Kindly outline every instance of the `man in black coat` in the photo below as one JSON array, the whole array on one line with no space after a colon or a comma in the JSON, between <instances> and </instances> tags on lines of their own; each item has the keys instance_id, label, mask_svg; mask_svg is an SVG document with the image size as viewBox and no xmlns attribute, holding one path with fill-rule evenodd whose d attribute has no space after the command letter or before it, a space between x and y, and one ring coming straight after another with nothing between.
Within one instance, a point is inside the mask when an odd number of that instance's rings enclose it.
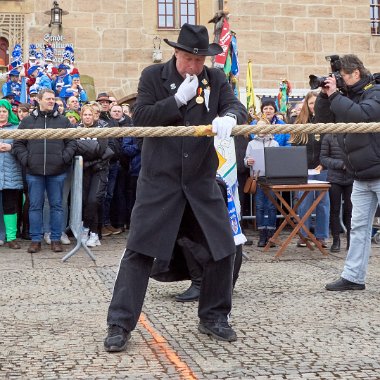
<instances>
[{"instance_id":1,"label":"man in black coat","mask_svg":"<svg viewBox=\"0 0 380 380\"><path fill-rule=\"evenodd\" d=\"M368 133L360 134L348 133L338 135L338 142L345 155L345 165L348 172L353 175L354 180L351 198L353 208L352 212L350 244L343 272L338 280L326 285L326 289L331 291L364 290L371 245L371 237L372 223L380 198L380 133ZM315 105L315 116L316 122L341 122L345 123L374 122L380 121L380 87L358 57L351 54L340 57L340 73L345 85L340 92L337 88L337 82L334 75L327 78Z\"/></svg>"},{"instance_id":2,"label":"man in black coat","mask_svg":"<svg viewBox=\"0 0 380 380\"><path fill-rule=\"evenodd\" d=\"M237 339L236 334L228 323L228 316L231 310L232 276L235 246L227 210L221 193L215 180L218 163L213 137L160 137L156 138L145 138L142 151L142 167L138 181L136 202L132 214L127 248L121 261L107 320L109 331L104 343L106 351L120 351L125 349L131 332L136 326L142 307L154 258L170 261L178 235L195 234L191 231L200 231L194 239L206 248L197 260L204 266L198 313L200 320L198 330L221 340L232 341ZM177 42L164 41L176 49L173 58L165 64L152 65L143 71L140 79L133 121L135 126L195 125L212 124L212 131L222 138L229 137L233 126L247 122L246 109L234 95L222 70L204 67L206 56L218 55L222 50L218 44L210 44L207 29L203 26L183 24Z\"/></svg>"},{"instance_id":3,"label":"man in black coat","mask_svg":"<svg viewBox=\"0 0 380 380\"><path fill-rule=\"evenodd\" d=\"M28 249L28 253L35 253L41 250L41 242L43 234L43 208L46 190L50 207L51 249L55 252L62 252L61 240L63 215L62 200L63 187L67 171L70 166L76 150L76 141L72 139L59 139L51 140L43 139L31 140L19 139L14 141L12 152L20 162L26 173L30 204L29 210L30 234L32 241ZM71 127L69 120L60 114L55 106L55 94L53 90L43 89L37 94L38 106L31 115L24 118L21 122L18 129L28 129L67 128Z\"/></svg>"}]
</instances>

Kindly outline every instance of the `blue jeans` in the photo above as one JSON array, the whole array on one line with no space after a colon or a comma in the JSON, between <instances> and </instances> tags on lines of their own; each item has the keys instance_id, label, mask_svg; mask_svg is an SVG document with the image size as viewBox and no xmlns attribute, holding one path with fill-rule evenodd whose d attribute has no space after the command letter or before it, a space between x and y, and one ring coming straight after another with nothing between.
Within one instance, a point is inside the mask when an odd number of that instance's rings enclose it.
<instances>
[{"instance_id":1,"label":"blue jeans","mask_svg":"<svg viewBox=\"0 0 380 380\"><path fill-rule=\"evenodd\" d=\"M62 198L64 182L66 177L66 173L61 173L63 174L52 176L35 175L27 174L26 177L28 187L30 203L29 213L30 233L31 240L34 242L39 242L42 240L43 232L43 208L46 191L50 207L50 221L51 241L59 241L62 233L62 221L63 217Z\"/></svg>"},{"instance_id":2,"label":"blue jeans","mask_svg":"<svg viewBox=\"0 0 380 380\"><path fill-rule=\"evenodd\" d=\"M66 173L66 177L64 182L62 200L63 215L62 222L62 232L65 232L66 228L68 224L68 200L71 188L71 185L73 170L71 166ZM47 193L45 199L43 210L43 233L50 232L50 207L48 202Z\"/></svg>"},{"instance_id":3,"label":"blue jeans","mask_svg":"<svg viewBox=\"0 0 380 380\"><path fill-rule=\"evenodd\" d=\"M371 242L372 226L373 220L378 204L380 204L380 180L366 181L358 181L354 180L353 189L351 199L353 208L352 213L351 225L350 246L347 255L342 275L345 279L355 283L364 284L366 276L369 258L371 251Z\"/></svg>"},{"instance_id":4,"label":"blue jeans","mask_svg":"<svg viewBox=\"0 0 380 380\"><path fill-rule=\"evenodd\" d=\"M277 214L275 205L268 199L262 190L258 185L255 196L256 208L256 224L258 229L262 229L266 228L276 230L276 214ZM265 217L267 214L267 218Z\"/></svg>"},{"instance_id":5,"label":"blue jeans","mask_svg":"<svg viewBox=\"0 0 380 380\"><path fill-rule=\"evenodd\" d=\"M330 199L328 193L326 193L317 206L314 212L316 213L316 218L315 229L314 234L317 239L329 239L329 230L330 208ZM302 218L310 207L320 192L316 191L314 192L310 192L298 209L298 215ZM313 180L326 181L327 175L327 170L323 170L320 174L316 175L308 176L309 180ZM310 230L311 218L310 216L305 222L305 226ZM306 237L306 232L302 229L301 231L302 235ZM299 199L304 192L298 192L298 199Z\"/></svg>"}]
</instances>

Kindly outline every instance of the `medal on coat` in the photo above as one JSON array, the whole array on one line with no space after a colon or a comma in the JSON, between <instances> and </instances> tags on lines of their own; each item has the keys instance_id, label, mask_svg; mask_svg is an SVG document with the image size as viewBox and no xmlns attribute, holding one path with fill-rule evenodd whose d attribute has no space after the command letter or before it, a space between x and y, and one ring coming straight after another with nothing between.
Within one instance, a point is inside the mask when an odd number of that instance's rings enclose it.
<instances>
[{"instance_id":1,"label":"medal on coat","mask_svg":"<svg viewBox=\"0 0 380 380\"><path fill-rule=\"evenodd\" d=\"M197 92L198 94L198 95L195 100L197 104L203 104L204 100L204 99L201 95L203 90L201 89L203 88L198 88Z\"/></svg>"}]
</instances>

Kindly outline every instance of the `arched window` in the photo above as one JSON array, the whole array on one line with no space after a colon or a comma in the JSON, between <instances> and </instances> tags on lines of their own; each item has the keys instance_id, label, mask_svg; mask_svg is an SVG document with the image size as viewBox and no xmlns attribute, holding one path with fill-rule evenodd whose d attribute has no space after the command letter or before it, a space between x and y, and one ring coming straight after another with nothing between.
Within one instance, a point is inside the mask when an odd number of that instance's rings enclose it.
<instances>
[{"instance_id":1,"label":"arched window","mask_svg":"<svg viewBox=\"0 0 380 380\"><path fill-rule=\"evenodd\" d=\"M158 0L158 14L157 12L158 20L158 29L171 29L180 28L184 23L197 24L197 0Z\"/></svg>"}]
</instances>

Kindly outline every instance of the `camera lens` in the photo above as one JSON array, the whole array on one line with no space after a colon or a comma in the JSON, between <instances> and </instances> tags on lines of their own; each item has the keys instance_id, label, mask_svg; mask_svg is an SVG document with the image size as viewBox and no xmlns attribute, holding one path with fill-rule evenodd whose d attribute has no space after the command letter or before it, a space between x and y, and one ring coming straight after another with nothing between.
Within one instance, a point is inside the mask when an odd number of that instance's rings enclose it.
<instances>
[{"instance_id":1,"label":"camera lens","mask_svg":"<svg viewBox=\"0 0 380 380\"><path fill-rule=\"evenodd\" d=\"M314 90L319 88L320 87L324 87L325 83L324 83L327 78L328 77L321 76L309 75L309 84L311 89Z\"/></svg>"}]
</instances>

